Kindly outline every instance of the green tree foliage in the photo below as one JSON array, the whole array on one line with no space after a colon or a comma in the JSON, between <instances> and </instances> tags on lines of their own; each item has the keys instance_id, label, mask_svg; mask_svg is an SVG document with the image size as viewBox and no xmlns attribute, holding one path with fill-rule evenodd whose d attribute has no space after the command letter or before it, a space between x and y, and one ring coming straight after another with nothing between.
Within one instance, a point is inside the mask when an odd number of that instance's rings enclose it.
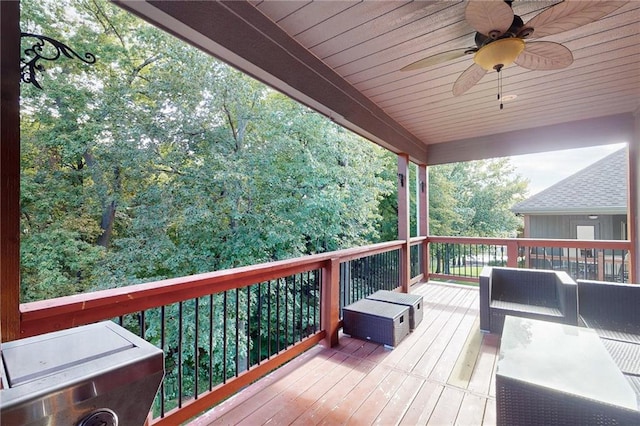
<instances>
[{"instance_id":1,"label":"green tree foliage","mask_svg":"<svg viewBox=\"0 0 640 426\"><path fill-rule=\"evenodd\" d=\"M521 222L509 209L512 205L524 199L527 189L528 182L518 175L508 158L496 159L432 166L428 168L429 178L429 230L431 235L448 236L503 237L513 236ZM397 239L397 195L395 191L386 195L380 202L380 212L385 219L379 223L379 232L382 241ZM411 236L416 236L416 189L415 191L417 168L414 164L410 169L411 175L408 180L410 199ZM390 181L396 181L396 158L392 155L386 158L385 178Z\"/></svg>"},{"instance_id":2,"label":"green tree foliage","mask_svg":"<svg viewBox=\"0 0 640 426\"><path fill-rule=\"evenodd\" d=\"M507 158L503 158L435 166L430 168L430 228L432 235L452 235L490 237L512 237L521 221L509 210L513 204L524 199L528 183L517 174Z\"/></svg>"},{"instance_id":3,"label":"green tree foliage","mask_svg":"<svg viewBox=\"0 0 640 426\"><path fill-rule=\"evenodd\" d=\"M379 200L391 192L393 181L386 180L388 153L197 50L140 21L110 3L98 0L22 2L22 30L58 39L81 53L92 52L98 60L93 66L65 58L45 65L47 71L37 76L44 90L22 85L21 115L22 186L21 297L24 302L270 261L365 244L378 239ZM180 382L184 396L238 373L249 364L272 355L319 328L319 275L310 273L125 316L122 324L165 350L166 373L164 392L168 410L175 405Z\"/></svg>"},{"instance_id":4,"label":"green tree foliage","mask_svg":"<svg viewBox=\"0 0 640 426\"><path fill-rule=\"evenodd\" d=\"M393 186L383 177L387 153L291 100L105 2L94 0L45 2L26 2L22 9L22 30L57 38L82 53L93 52L99 60L92 66L68 59L46 64L47 71L38 77L45 90L23 86L22 111L22 201L23 223L22 252L22 299L26 301L251 264L358 245L377 239L378 202Z\"/></svg>"}]
</instances>

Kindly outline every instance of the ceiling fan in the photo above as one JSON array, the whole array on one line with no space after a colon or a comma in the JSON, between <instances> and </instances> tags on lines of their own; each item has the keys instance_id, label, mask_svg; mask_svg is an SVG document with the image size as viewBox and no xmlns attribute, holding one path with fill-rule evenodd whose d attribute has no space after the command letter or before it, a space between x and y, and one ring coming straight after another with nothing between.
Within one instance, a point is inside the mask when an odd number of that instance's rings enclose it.
<instances>
[{"instance_id":1,"label":"ceiling fan","mask_svg":"<svg viewBox=\"0 0 640 426\"><path fill-rule=\"evenodd\" d=\"M597 21L627 3L627 1L597 1L565 0L546 9L534 17L525 24L519 16L514 14L509 0L470 0L465 9L465 20L476 30L475 41L476 46L443 52L423 59L403 67L400 71L410 71L427 67L472 54L474 63L461 74L453 85L453 96L460 96L476 84L489 70L495 70L499 73L505 67L513 63L530 70L552 70L565 68L572 64L573 56L570 50L561 44L548 41L524 42L525 39L541 38L577 28L584 25ZM501 95L499 88L498 99Z\"/></svg>"}]
</instances>

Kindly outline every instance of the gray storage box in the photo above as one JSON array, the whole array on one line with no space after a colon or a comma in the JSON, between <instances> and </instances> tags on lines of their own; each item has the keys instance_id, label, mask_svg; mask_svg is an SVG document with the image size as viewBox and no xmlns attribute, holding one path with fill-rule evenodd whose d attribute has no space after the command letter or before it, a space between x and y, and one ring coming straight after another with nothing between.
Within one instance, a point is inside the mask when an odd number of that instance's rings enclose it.
<instances>
[{"instance_id":1,"label":"gray storage box","mask_svg":"<svg viewBox=\"0 0 640 426\"><path fill-rule=\"evenodd\" d=\"M410 330L412 331L421 323L423 316L423 297L420 295L410 294L384 290L379 290L367 297L367 299L380 301L408 306L409 308L409 320Z\"/></svg>"},{"instance_id":2,"label":"gray storage box","mask_svg":"<svg viewBox=\"0 0 640 426\"><path fill-rule=\"evenodd\" d=\"M143 426L164 374L163 351L110 321L99 323L14 341L2 344L2 364L0 368L3 388L0 392L0 406L3 425L48 425L83 426L98 425Z\"/></svg>"},{"instance_id":3,"label":"gray storage box","mask_svg":"<svg viewBox=\"0 0 640 426\"><path fill-rule=\"evenodd\" d=\"M405 337L409 334L409 309L407 306L389 303L366 299L361 300L343 308L343 332L354 337L369 340L389 346L394 347Z\"/></svg>"}]
</instances>

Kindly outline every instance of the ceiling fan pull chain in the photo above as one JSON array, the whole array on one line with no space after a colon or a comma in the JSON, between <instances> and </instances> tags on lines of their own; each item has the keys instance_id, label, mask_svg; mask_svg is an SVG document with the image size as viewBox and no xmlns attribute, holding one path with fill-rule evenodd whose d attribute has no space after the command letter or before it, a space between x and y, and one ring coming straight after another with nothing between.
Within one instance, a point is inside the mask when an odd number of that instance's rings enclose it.
<instances>
[{"instance_id":1,"label":"ceiling fan pull chain","mask_svg":"<svg viewBox=\"0 0 640 426\"><path fill-rule=\"evenodd\" d=\"M495 69L497 70L498 76L498 87L497 100L500 101L500 110L504 109L503 108L502 95L502 74L501 72L502 66L496 66Z\"/></svg>"},{"instance_id":2,"label":"ceiling fan pull chain","mask_svg":"<svg viewBox=\"0 0 640 426\"><path fill-rule=\"evenodd\" d=\"M499 90L500 106L500 110L504 109L503 108L502 94L503 92L503 77L502 73L499 73Z\"/></svg>"}]
</instances>

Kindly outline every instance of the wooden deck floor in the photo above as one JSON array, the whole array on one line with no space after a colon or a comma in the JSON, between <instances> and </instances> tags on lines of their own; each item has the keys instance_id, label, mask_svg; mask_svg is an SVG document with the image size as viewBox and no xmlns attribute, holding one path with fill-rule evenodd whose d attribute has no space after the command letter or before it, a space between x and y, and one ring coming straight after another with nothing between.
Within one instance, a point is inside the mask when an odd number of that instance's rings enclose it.
<instances>
[{"instance_id":1,"label":"wooden deck floor","mask_svg":"<svg viewBox=\"0 0 640 426\"><path fill-rule=\"evenodd\" d=\"M418 285L411 292L424 295L424 318L420 325L392 351L380 345L344 336L340 336L340 346L329 349L317 346L198 418L189 426L222 425L305 425L370 424L393 425L468 425L495 424L495 391L494 376L499 340L496 336L480 334L478 320L478 291L475 287L431 283Z\"/></svg>"}]
</instances>

